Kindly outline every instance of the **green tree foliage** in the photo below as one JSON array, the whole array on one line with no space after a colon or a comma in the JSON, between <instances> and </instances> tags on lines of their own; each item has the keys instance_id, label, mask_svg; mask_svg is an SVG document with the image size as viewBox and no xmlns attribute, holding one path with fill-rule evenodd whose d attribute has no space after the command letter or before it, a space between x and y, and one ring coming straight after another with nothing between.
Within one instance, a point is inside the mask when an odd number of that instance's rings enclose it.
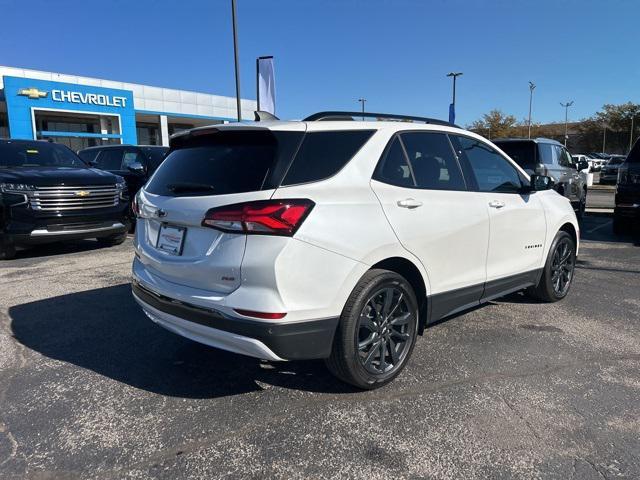
<instances>
[{"instance_id":1,"label":"green tree foliage","mask_svg":"<svg viewBox=\"0 0 640 480\"><path fill-rule=\"evenodd\" d=\"M495 109L483 115L481 119L477 120L471 124L468 128L473 131L482 135L488 138L495 138L509 136L515 136L512 132L517 123L516 117L512 115L507 115L499 110Z\"/></svg>"},{"instance_id":2,"label":"green tree foliage","mask_svg":"<svg viewBox=\"0 0 640 480\"><path fill-rule=\"evenodd\" d=\"M591 117L582 121L578 127L581 138L581 142L586 151L602 151L604 142L604 149L611 153L627 153L631 136L631 128L632 118L634 118L634 126L633 139L636 139L640 130L640 105L629 102L621 105L605 104L603 109ZM606 138L604 131L606 127Z\"/></svg>"},{"instance_id":3,"label":"green tree foliage","mask_svg":"<svg viewBox=\"0 0 640 480\"><path fill-rule=\"evenodd\" d=\"M604 150L608 153L627 154L632 133L631 126L633 117L633 142L640 137L640 104L629 102L624 104L616 105L608 104L604 105L601 111L586 119L576 122L570 122L569 129L569 148L572 153L602 151L604 142ZM509 137L526 137L528 129L526 120L517 123L515 117L494 109L468 126L469 129L488 138ZM534 123L531 130L531 137L548 137L564 142L564 121L542 125ZM606 125L606 139L604 132Z\"/></svg>"}]
</instances>

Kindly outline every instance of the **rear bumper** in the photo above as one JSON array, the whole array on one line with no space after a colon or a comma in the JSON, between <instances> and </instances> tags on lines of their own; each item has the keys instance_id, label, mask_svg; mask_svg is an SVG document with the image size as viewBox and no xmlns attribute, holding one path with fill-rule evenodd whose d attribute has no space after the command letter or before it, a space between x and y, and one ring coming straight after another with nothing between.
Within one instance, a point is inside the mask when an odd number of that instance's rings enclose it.
<instances>
[{"instance_id":1,"label":"rear bumper","mask_svg":"<svg viewBox=\"0 0 640 480\"><path fill-rule=\"evenodd\" d=\"M144 286L134 279L132 283L133 296L149 317L156 323L173 332L204 344L241 354L269 360L297 360L327 358L330 353L334 335L338 322L338 318L331 318L292 322L274 321L255 321L244 318L232 317L217 310L188 303L164 296Z\"/></svg>"}]
</instances>

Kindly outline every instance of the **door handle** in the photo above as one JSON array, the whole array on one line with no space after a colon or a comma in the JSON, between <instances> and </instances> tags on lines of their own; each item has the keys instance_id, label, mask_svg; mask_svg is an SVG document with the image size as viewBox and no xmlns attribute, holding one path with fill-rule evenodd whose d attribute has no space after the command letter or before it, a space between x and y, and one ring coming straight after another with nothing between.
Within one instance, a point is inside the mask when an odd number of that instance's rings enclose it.
<instances>
[{"instance_id":1,"label":"door handle","mask_svg":"<svg viewBox=\"0 0 640 480\"><path fill-rule=\"evenodd\" d=\"M505 203L501 201L492 201L488 203L490 207L493 208L499 209L505 207Z\"/></svg>"},{"instance_id":2,"label":"door handle","mask_svg":"<svg viewBox=\"0 0 640 480\"><path fill-rule=\"evenodd\" d=\"M423 203L420 201L416 200L412 198L411 198L406 199L397 201L397 205L402 208L405 208L412 209L420 207Z\"/></svg>"}]
</instances>

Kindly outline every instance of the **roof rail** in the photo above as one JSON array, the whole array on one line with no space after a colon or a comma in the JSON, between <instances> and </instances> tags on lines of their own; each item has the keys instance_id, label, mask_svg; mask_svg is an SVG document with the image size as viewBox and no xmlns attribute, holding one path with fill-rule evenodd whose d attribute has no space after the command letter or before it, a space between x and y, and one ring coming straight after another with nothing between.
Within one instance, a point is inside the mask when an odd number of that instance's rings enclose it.
<instances>
[{"instance_id":1,"label":"roof rail","mask_svg":"<svg viewBox=\"0 0 640 480\"><path fill-rule=\"evenodd\" d=\"M425 117L369 112L341 111L323 111L311 115L303 119L303 121L352 121L358 118L372 118L380 120L391 120L413 122L417 122L437 125L450 126L460 128L456 125L443 120Z\"/></svg>"}]
</instances>

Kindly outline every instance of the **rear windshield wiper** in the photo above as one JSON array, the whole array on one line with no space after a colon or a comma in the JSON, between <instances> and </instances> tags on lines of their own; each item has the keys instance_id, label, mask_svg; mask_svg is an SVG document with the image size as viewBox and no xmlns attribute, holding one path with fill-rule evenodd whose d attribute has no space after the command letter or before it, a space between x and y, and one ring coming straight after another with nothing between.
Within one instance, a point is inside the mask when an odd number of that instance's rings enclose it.
<instances>
[{"instance_id":1,"label":"rear windshield wiper","mask_svg":"<svg viewBox=\"0 0 640 480\"><path fill-rule=\"evenodd\" d=\"M182 182L178 183L167 184L167 188L174 192L193 192L212 191L216 188L212 185L202 183L190 182Z\"/></svg>"}]
</instances>

